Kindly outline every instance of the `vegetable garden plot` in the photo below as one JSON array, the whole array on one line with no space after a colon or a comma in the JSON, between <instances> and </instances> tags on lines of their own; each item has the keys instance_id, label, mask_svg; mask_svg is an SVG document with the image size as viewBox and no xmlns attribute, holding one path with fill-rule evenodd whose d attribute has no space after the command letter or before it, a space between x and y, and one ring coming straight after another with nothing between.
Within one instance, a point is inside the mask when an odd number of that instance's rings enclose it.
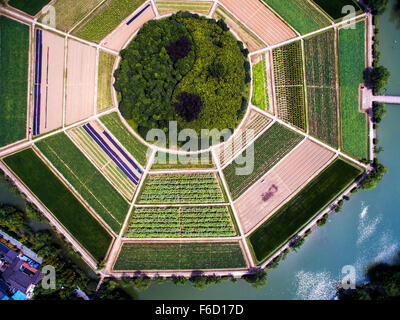
<instances>
[{"instance_id":1,"label":"vegetable garden plot","mask_svg":"<svg viewBox=\"0 0 400 320\"><path fill-rule=\"evenodd\" d=\"M226 200L222 192L221 187L216 174L212 173L193 173L188 174L150 174L147 178L138 198L138 204L188 204L207 203L211 204L216 203L225 203Z\"/></svg>"},{"instance_id":2,"label":"vegetable garden plot","mask_svg":"<svg viewBox=\"0 0 400 320\"><path fill-rule=\"evenodd\" d=\"M248 116L239 132L235 132L233 138L228 141L221 146L217 151L219 160L222 167L231 162L236 155L250 143L249 138L255 138L259 134L267 127L271 120L265 116L257 112L252 110Z\"/></svg>"},{"instance_id":3,"label":"vegetable garden plot","mask_svg":"<svg viewBox=\"0 0 400 320\"><path fill-rule=\"evenodd\" d=\"M208 14L212 6L212 2L207 2L185 1L178 1L175 0L171 1L156 1L156 5L161 16L168 13L173 13L179 11L188 11L206 15Z\"/></svg>"},{"instance_id":4,"label":"vegetable garden plot","mask_svg":"<svg viewBox=\"0 0 400 320\"><path fill-rule=\"evenodd\" d=\"M134 209L130 223L124 236L130 238L181 238L224 237L231 237L236 235L235 229L230 217L230 209L225 206L215 206L210 207L138 207Z\"/></svg>"},{"instance_id":5,"label":"vegetable garden plot","mask_svg":"<svg viewBox=\"0 0 400 320\"><path fill-rule=\"evenodd\" d=\"M305 113L304 82L303 67L301 43L298 41L273 50L273 57L275 81L275 85L277 104L278 117L287 122L304 131L306 130Z\"/></svg>"},{"instance_id":6,"label":"vegetable garden plot","mask_svg":"<svg viewBox=\"0 0 400 320\"><path fill-rule=\"evenodd\" d=\"M214 18L219 20L220 19L224 20L230 29L237 34L240 39L245 43L249 51L252 52L266 47L262 40L255 35L246 27L230 14L219 5L214 13Z\"/></svg>"},{"instance_id":7,"label":"vegetable garden plot","mask_svg":"<svg viewBox=\"0 0 400 320\"><path fill-rule=\"evenodd\" d=\"M260 62L253 66L253 85L252 104L258 107L263 110L269 109L268 104L269 104L268 91L268 87L265 61L265 57L263 54Z\"/></svg>"},{"instance_id":8,"label":"vegetable garden plot","mask_svg":"<svg viewBox=\"0 0 400 320\"><path fill-rule=\"evenodd\" d=\"M129 209L129 205L123 198L101 174L64 133L61 133L40 141L36 144L39 149L45 156L83 198L94 210L110 227L114 232L118 233Z\"/></svg>"},{"instance_id":9,"label":"vegetable garden plot","mask_svg":"<svg viewBox=\"0 0 400 320\"><path fill-rule=\"evenodd\" d=\"M213 162L212 156L210 152L204 152L199 154L195 154L190 156L184 156L176 154L157 151L151 168L153 170L164 170L195 169L199 169L214 168L215 166Z\"/></svg>"},{"instance_id":10,"label":"vegetable garden plot","mask_svg":"<svg viewBox=\"0 0 400 320\"><path fill-rule=\"evenodd\" d=\"M193 270L216 269L237 269L246 268L246 263L239 242L197 242L195 243L124 243L113 269L117 270Z\"/></svg>"},{"instance_id":11,"label":"vegetable garden plot","mask_svg":"<svg viewBox=\"0 0 400 320\"><path fill-rule=\"evenodd\" d=\"M150 149L136 138L125 126L122 122L117 112L112 113L108 114L101 117L100 120L105 126L117 139L127 150L131 154L135 157L142 166L145 167L147 162L147 154Z\"/></svg>"},{"instance_id":12,"label":"vegetable garden plot","mask_svg":"<svg viewBox=\"0 0 400 320\"><path fill-rule=\"evenodd\" d=\"M71 192L52 172L30 148L25 150L4 159L4 161L34 194L40 200L42 204L48 208L57 219L78 242L98 261L103 260L112 241L112 237L101 225L74 196Z\"/></svg>"},{"instance_id":13,"label":"vegetable garden plot","mask_svg":"<svg viewBox=\"0 0 400 320\"><path fill-rule=\"evenodd\" d=\"M223 172L229 187L233 199L236 199L252 185L256 181L267 172L298 144L304 137L277 123L275 123L254 142L254 170L248 175L239 175L235 172L237 168L243 167L243 165L239 165L233 162L226 167Z\"/></svg>"}]
</instances>

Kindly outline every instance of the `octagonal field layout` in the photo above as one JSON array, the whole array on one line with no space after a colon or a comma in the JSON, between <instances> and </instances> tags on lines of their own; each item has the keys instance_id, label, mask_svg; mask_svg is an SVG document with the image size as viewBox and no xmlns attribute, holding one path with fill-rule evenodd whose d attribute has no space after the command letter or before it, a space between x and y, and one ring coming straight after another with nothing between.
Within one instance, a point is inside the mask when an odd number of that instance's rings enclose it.
<instances>
[{"instance_id":1,"label":"octagonal field layout","mask_svg":"<svg viewBox=\"0 0 400 320\"><path fill-rule=\"evenodd\" d=\"M370 19L353 0L338 1L338 8L324 0L224 0L214 1L150 0L63 0L19 1L9 0L7 5L0 7L0 66L1 74L0 111L0 167L81 254L86 263L106 276L133 275L142 272L151 275L189 275L196 271L207 274L240 275L257 266L265 266L289 248L293 240L303 236L331 207L342 195L356 186L358 179L367 169L365 163L373 157L370 141L371 125L367 111L361 107L360 88L368 61L367 48L371 41L367 31ZM146 142L143 131L176 119L191 128L235 129L233 135L210 146L194 150ZM147 46L133 46L134 42L148 29L157 34L165 24L165 36ZM354 6L354 15L343 17L341 9L345 4ZM126 63L128 57L142 63ZM230 62L233 73L221 57ZM215 46L208 53L206 45ZM232 51L224 56L229 45ZM210 28L202 34L200 28Z\"/></svg>"}]
</instances>

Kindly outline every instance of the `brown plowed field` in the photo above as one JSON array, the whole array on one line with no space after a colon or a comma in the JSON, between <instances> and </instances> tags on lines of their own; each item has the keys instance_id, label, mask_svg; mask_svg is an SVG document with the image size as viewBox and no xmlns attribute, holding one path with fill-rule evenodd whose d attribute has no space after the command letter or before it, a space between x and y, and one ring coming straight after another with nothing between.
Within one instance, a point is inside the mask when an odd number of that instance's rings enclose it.
<instances>
[{"instance_id":1,"label":"brown plowed field","mask_svg":"<svg viewBox=\"0 0 400 320\"><path fill-rule=\"evenodd\" d=\"M135 32L146 22L154 18L155 15L151 6L149 7L143 12L133 21L128 25L127 24L132 17L143 9L143 6L139 8L115 29L108 35L102 40L101 44L106 47L113 50L120 51L130 39Z\"/></svg>"},{"instance_id":2,"label":"brown plowed field","mask_svg":"<svg viewBox=\"0 0 400 320\"><path fill-rule=\"evenodd\" d=\"M303 186L323 168L327 165L330 160L334 157L334 153L327 149L307 139L287 156L287 157L267 173L241 196L234 204L238 214L240 222L245 233L249 232L260 222L275 212L281 204Z\"/></svg>"},{"instance_id":3,"label":"brown plowed field","mask_svg":"<svg viewBox=\"0 0 400 320\"><path fill-rule=\"evenodd\" d=\"M220 3L226 7L231 12L244 24L260 37L263 41L269 45L272 45L280 43L290 39L296 37L296 33L291 29L270 10L259 1L257 0L220 0Z\"/></svg>"},{"instance_id":4,"label":"brown plowed field","mask_svg":"<svg viewBox=\"0 0 400 320\"><path fill-rule=\"evenodd\" d=\"M78 121L83 120L93 115L94 111L94 98L96 82L95 80L96 62L96 49L69 38L68 43L67 74L67 85L66 108L66 125L69 125Z\"/></svg>"},{"instance_id":5,"label":"brown plowed field","mask_svg":"<svg viewBox=\"0 0 400 320\"><path fill-rule=\"evenodd\" d=\"M40 133L46 133L62 126L63 97L64 65L64 53L65 49L64 42L64 38L47 31L43 31L42 72L41 99L41 104L40 108L41 112L40 117Z\"/></svg>"}]
</instances>

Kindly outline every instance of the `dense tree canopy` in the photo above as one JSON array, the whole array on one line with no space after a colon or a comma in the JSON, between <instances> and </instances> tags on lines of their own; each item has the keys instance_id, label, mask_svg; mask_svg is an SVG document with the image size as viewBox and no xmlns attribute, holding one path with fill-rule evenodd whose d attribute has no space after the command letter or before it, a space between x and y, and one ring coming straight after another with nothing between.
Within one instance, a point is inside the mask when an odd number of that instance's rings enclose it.
<instances>
[{"instance_id":1,"label":"dense tree canopy","mask_svg":"<svg viewBox=\"0 0 400 320\"><path fill-rule=\"evenodd\" d=\"M119 109L122 115L135 130L145 138L150 129L157 128L168 132L169 121L174 120L178 121L178 129L192 128L199 133L201 129L215 129L235 128L244 114L247 107L247 85L250 79L247 57L248 52L223 23L186 12L180 12L165 19L148 21L141 29L133 41L121 53L121 64L114 74L116 80L114 86L120 97Z\"/></svg>"}]
</instances>

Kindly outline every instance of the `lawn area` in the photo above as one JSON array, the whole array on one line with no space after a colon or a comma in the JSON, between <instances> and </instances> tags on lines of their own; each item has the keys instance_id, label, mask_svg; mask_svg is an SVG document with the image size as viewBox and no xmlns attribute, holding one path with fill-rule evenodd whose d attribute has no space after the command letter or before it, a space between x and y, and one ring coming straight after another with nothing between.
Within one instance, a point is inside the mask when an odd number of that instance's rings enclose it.
<instances>
[{"instance_id":1,"label":"lawn area","mask_svg":"<svg viewBox=\"0 0 400 320\"><path fill-rule=\"evenodd\" d=\"M116 58L115 56L106 52L100 50L99 55L98 75L97 94L97 112L105 111L104 110L113 106L112 93L112 74L113 68Z\"/></svg>"},{"instance_id":2,"label":"lawn area","mask_svg":"<svg viewBox=\"0 0 400 320\"><path fill-rule=\"evenodd\" d=\"M121 121L117 112L112 113L108 114L101 117L100 120L106 127L117 139L127 150L130 154L134 156L137 161L145 168L147 161L147 155L148 147L140 142L125 126Z\"/></svg>"},{"instance_id":3,"label":"lawn area","mask_svg":"<svg viewBox=\"0 0 400 320\"><path fill-rule=\"evenodd\" d=\"M339 141L338 122L338 103L336 81L336 67L335 34L335 30L331 30L319 34L310 38L305 39L304 43L306 63L306 70L308 105L308 110L309 130L311 135L325 142L335 148L338 148Z\"/></svg>"},{"instance_id":4,"label":"lawn area","mask_svg":"<svg viewBox=\"0 0 400 320\"><path fill-rule=\"evenodd\" d=\"M320 29L329 25L330 21L319 11L310 3L306 0L288 0L284 1L280 0L263 0L260 2L264 2L271 6L284 20L301 34L305 34Z\"/></svg>"},{"instance_id":5,"label":"lawn area","mask_svg":"<svg viewBox=\"0 0 400 320\"><path fill-rule=\"evenodd\" d=\"M58 0L52 5L55 9L56 13L56 25L57 29L67 32L87 15L98 5L105 0ZM39 20L43 19L44 15L42 15Z\"/></svg>"},{"instance_id":6,"label":"lawn area","mask_svg":"<svg viewBox=\"0 0 400 320\"><path fill-rule=\"evenodd\" d=\"M339 29L339 63L340 85L340 105L341 119L342 147L344 151L358 158L368 159L368 132L366 115L359 112L359 85L364 82L363 73L366 67L365 58L365 21L356 23L356 29Z\"/></svg>"},{"instance_id":7,"label":"lawn area","mask_svg":"<svg viewBox=\"0 0 400 320\"><path fill-rule=\"evenodd\" d=\"M231 192L233 199L236 199L250 187L256 181L268 171L296 146L304 137L277 123L275 123L241 154L245 157L244 153L249 149L254 147L254 169L249 175L239 175L235 172L237 168L243 167L243 165L239 165L234 161L223 170L223 172Z\"/></svg>"},{"instance_id":8,"label":"lawn area","mask_svg":"<svg viewBox=\"0 0 400 320\"><path fill-rule=\"evenodd\" d=\"M342 13L342 8L347 5L349 5L354 6L354 7L357 12L361 10L360 6L355 2L357 1L349 0L334 0L336 1L328 0L313 0L314 4L315 3L321 8L329 15L335 20L339 19L345 16L346 15Z\"/></svg>"},{"instance_id":9,"label":"lawn area","mask_svg":"<svg viewBox=\"0 0 400 320\"><path fill-rule=\"evenodd\" d=\"M205 152L195 155L189 156L185 156L157 151L154 161L151 168L152 170L156 170L191 169L202 169L213 168L215 167L210 152Z\"/></svg>"},{"instance_id":10,"label":"lawn area","mask_svg":"<svg viewBox=\"0 0 400 320\"><path fill-rule=\"evenodd\" d=\"M111 228L115 233L119 232L129 209L129 205L124 199L85 156L63 132L45 139L35 144L45 156L68 181L74 188L103 219Z\"/></svg>"},{"instance_id":11,"label":"lawn area","mask_svg":"<svg viewBox=\"0 0 400 320\"><path fill-rule=\"evenodd\" d=\"M29 15L34 16L46 5L51 1L49 0L33 0L35 1L29 0L9 0L8 3L11 6L29 14Z\"/></svg>"},{"instance_id":12,"label":"lawn area","mask_svg":"<svg viewBox=\"0 0 400 320\"><path fill-rule=\"evenodd\" d=\"M26 137L27 103L28 60L29 42L29 27L6 17L0 15L0 68L1 72L0 83L0 147L4 146L23 139Z\"/></svg>"},{"instance_id":13,"label":"lawn area","mask_svg":"<svg viewBox=\"0 0 400 320\"><path fill-rule=\"evenodd\" d=\"M263 110L266 110L267 104L267 92L266 83L265 64L264 57L260 62L253 66L253 85L252 104L258 107Z\"/></svg>"},{"instance_id":14,"label":"lawn area","mask_svg":"<svg viewBox=\"0 0 400 320\"><path fill-rule=\"evenodd\" d=\"M75 238L78 242L90 252L97 261L101 261L105 256L110 245L112 238L106 231L74 196L68 189L51 171L31 149L27 149L18 153L5 158L4 161L25 184L37 197L53 214Z\"/></svg>"},{"instance_id":15,"label":"lawn area","mask_svg":"<svg viewBox=\"0 0 400 320\"><path fill-rule=\"evenodd\" d=\"M95 42L99 42L108 34L113 30L126 18L138 8L146 0L107 0L88 18L79 25L73 32L74 35Z\"/></svg>"},{"instance_id":16,"label":"lawn area","mask_svg":"<svg viewBox=\"0 0 400 320\"><path fill-rule=\"evenodd\" d=\"M326 169L305 187L293 198L247 238L252 248L258 262L262 262L273 254L277 250L288 241L335 198L341 192L354 181L357 176L363 171L340 159L337 159Z\"/></svg>"},{"instance_id":17,"label":"lawn area","mask_svg":"<svg viewBox=\"0 0 400 320\"><path fill-rule=\"evenodd\" d=\"M114 270L186 270L209 269L230 269L245 268L246 265L241 248L238 242L210 242L208 243L127 243L123 245L118 258L114 266Z\"/></svg>"},{"instance_id":18,"label":"lawn area","mask_svg":"<svg viewBox=\"0 0 400 320\"><path fill-rule=\"evenodd\" d=\"M215 237L232 237L236 235L235 228L231 220L230 213L230 209L226 206L198 207L186 207L139 207L135 208L124 237L139 238L178 238Z\"/></svg>"}]
</instances>

